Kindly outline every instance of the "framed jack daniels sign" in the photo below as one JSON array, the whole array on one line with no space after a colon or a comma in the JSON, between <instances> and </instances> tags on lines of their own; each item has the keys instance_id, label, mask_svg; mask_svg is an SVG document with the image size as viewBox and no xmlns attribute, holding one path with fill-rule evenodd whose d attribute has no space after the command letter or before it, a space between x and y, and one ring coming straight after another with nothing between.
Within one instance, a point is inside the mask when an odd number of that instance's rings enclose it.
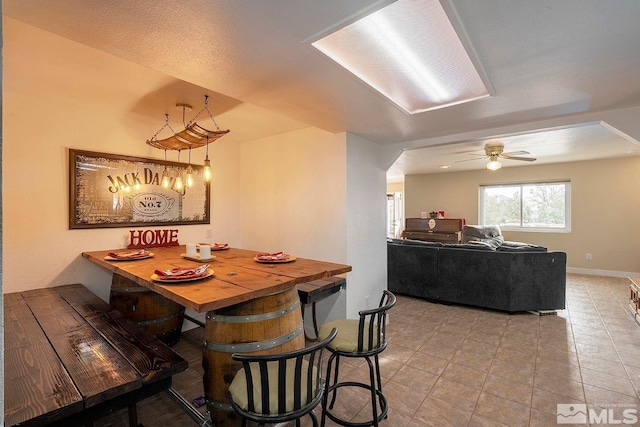
<instances>
[{"instance_id":1,"label":"framed jack daniels sign","mask_svg":"<svg viewBox=\"0 0 640 427\"><path fill-rule=\"evenodd\" d=\"M193 182L192 186L187 186L187 164L153 159L69 149L69 229L175 225L210 224L210 183L204 179L204 166L191 165ZM162 183L165 175L169 178Z\"/></svg>"}]
</instances>

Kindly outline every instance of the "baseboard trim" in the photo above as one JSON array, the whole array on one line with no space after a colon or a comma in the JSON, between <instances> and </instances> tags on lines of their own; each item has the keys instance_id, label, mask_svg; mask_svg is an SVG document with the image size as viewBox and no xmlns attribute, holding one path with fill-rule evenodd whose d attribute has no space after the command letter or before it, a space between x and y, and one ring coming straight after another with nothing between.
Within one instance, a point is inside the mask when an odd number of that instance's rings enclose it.
<instances>
[{"instance_id":1,"label":"baseboard trim","mask_svg":"<svg viewBox=\"0 0 640 427\"><path fill-rule=\"evenodd\" d=\"M565 272L569 273L589 275L603 276L614 277L625 277L623 278L632 277L640 277L640 272L628 272L607 270L591 269L576 268L572 267L567 267Z\"/></svg>"}]
</instances>

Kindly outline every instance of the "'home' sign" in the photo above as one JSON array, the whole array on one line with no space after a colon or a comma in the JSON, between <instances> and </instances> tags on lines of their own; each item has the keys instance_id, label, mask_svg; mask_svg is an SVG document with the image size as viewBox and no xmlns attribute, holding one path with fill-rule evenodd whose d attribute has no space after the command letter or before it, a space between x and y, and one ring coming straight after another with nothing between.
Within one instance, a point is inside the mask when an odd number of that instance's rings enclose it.
<instances>
[{"instance_id":1,"label":"'home' sign","mask_svg":"<svg viewBox=\"0 0 640 427\"><path fill-rule=\"evenodd\" d=\"M173 230L130 230L130 242L127 248L140 248L138 249L153 247L159 247L178 246L178 229Z\"/></svg>"}]
</instances>

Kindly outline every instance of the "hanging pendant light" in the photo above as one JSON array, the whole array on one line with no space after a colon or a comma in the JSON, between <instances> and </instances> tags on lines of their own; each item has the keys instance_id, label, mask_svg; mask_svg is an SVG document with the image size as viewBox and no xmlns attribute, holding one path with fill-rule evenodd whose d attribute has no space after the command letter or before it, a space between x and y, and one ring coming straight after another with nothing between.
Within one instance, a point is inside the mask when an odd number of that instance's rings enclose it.
<instances>
[{"instance_id":1,"label":"hanging pendant light","mask_svg":"<svg viewBox=\"0 0 640 427\"><path fill-rule=\"evenodd\" d=\"M193 169L191 165L189 165L186 170L186 180L185 184L187 188L193 187L194 183L193 173Z\"/></svg>"},{"instance_id":2,"label":"hanging pendant light","mask_svg":"<svg viewBox=\"0 0 640 427\"><path fill-rule=\"evenodd\" d=\"M205 181L210 182L212 178L211 168L210 161L208 157L208 155L209 137L207 135L206 140L206 154L204 162L204 177Z\"/></svg>"},{"instance_id":3,"label":"hanging pendant light","mask_svg":"<svg viewBox=\"0 0 640 427\"><path fill-rule=\"evenodd\" d=\"M206 154L203 167L203 177L206 182L210 182L212 178L211 162L208 156L208 147L210 142L214 142L231 131L227 130L221 130L215 120L208 108L208 95L204 95L204 106L187 124L186 119L186 112L192 109L191 105L183 103L176 104L176 107L182 110L184 130L176 133L171 127L168 120L168 114L165 114L165 123L146 143L156 148L165 150L165 162L166 160L166 150L174 150L178 151L189 148L189 163L186 169L186 177L183 181L182 171L176 176L175 171L171 170L172 175L170 176L166 165L162 174L162 183L163 187L168 188L173 184L173 189L184 194L186 189L193 186L195 182L193 175L193 169L190 159L191 149L201 147L206 145ZM208 130L199 125L196 121L204 112L209 117L215 126L215 130ZM159 135L164 128L168 128L172 134L168 138L160 139ZM171 182L173 177L176 182Z\"/></svg>"},{"instance_id":4,"label":"hanging pendant light","mask_svg":"<svg viewBox=\"0 0 640 427\"><path fill-rule=\"evenodd\" d=\"M162 174L161 184L163 188L169 188L170 183L169 176L169 175L166 164L165 165ZM166 151L165 149L165 163L167 159Z\"/></svg>"},{"instance_id":5,"label":"hanging pendant light","mask_svg":"<svg viewBox=\"0 0 640 427\"><path fill-rule=\"evenodd\" d=\"M168 173L166 166L165 167L162 174L162 187L167 188L169 188L170 184L170 181Z\"/></svg>"},{"instance_id":6,"label":"hanging pendant light","mask_svg":"<svg viewBox=\"0 0 640 427\"><path fill-rule=\"evenodd\" d=\"M191 147L189 147L189 164L186 170L186 183L185 183L187 188L193 187L194 183L193 173L193 169L191 165L190 154L191 156Z\"/></svg>"},{"instance_id":7,"label":"hanging pendant light","mask_svg":"<svg viewBox=\"0 0 640 427\"><path fill-rule=\"evenodd\" d=\"M175 180L175 184L174 186L177 191L182 191L183 187L182 170L183 169L179 169ZM181 150L178 150L178 164L180 161L180 154Z\"/></svg>"}]
</instances>

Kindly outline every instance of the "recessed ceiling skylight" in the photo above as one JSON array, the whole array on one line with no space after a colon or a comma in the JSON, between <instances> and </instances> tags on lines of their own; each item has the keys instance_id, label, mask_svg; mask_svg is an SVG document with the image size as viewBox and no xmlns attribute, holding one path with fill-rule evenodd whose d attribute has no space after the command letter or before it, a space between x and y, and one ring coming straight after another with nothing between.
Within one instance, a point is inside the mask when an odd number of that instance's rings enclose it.
<instances>
[{"instance_id":1,"label":"recessed ceiling skylight","mask_svg":"<svg viewBox=\"0 0 640 427\"><path fill-rule=\"evenodd\" d=\"M489 96L489 92L440 3L436 0L399 0L347 26L312 43L312 45L409 113L413 114L466 102Z\"/></svg>"}]
</instances>

